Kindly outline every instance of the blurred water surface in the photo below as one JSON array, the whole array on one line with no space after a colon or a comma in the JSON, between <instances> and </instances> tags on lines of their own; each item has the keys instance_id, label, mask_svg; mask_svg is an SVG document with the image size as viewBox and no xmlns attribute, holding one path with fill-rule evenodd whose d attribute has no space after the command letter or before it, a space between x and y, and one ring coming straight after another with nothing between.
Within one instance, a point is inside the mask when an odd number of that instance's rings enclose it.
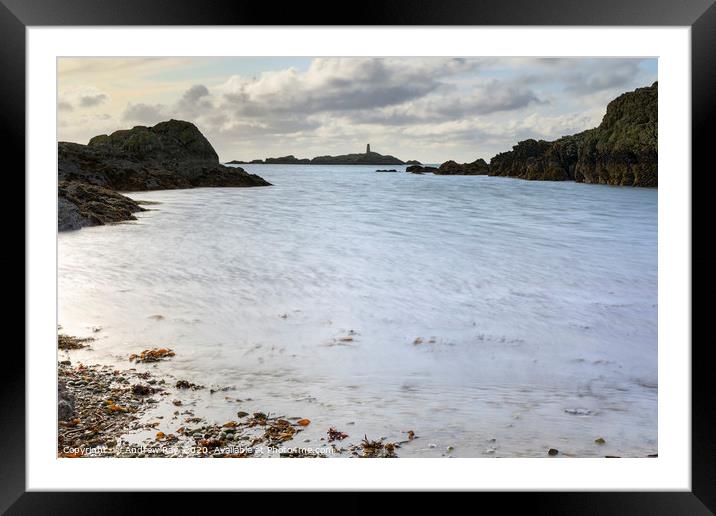
<instances>
[{"instance_id":1,"label":"blurred water surface","mask_svg":"<svg viewBox=\"0 0 716 516\"><path fill-rule=\"evenodd\" d=\"M204 391L188 394L197 413L221 421L235 418L236 410L257 410L311 418L310 430L301 435L317 440L331 425L361 437L401 439L412 429L420 438L400 449L400 456L543 456L549 446L577 456L642 456L657 452L657 190L554 182L533 182L504 178L376 173L373 166L245 165L275 185L268 188L219 188L135 193L131 197L159 202L133 222L59 234L59 322L67 334L88 335L94 326L102 326L92 351L72 352L79 360L126 365L128 354L156 346L170 346L178 355L154 369L205 385L236 386L231 395L244 401L231 404Z\"/></svg>"}]
</instances>

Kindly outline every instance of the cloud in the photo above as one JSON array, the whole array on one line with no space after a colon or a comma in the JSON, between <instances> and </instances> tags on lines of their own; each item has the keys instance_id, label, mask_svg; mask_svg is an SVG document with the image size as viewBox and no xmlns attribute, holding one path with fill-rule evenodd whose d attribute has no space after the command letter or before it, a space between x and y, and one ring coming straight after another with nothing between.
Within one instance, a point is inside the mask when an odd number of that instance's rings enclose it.
<instances>
[{"instance_id":1,"label":"cloud","mask_svg":"<svg viewBox=\"0 0 716 516\"><path fill-rule=\"evenodd\" d=\"M597 92L618 87L623 87L633 81L635 77L641 73L638 61L629 61L621 60L617 62L611 60L607 63L603 63L591 70L581 71L577 70L565 74L566 90L578 94L584 94Z\"/></svg>"},{"instance_id":2,"label":"cloud","mask_svg":"<svg viewBox=\"0 0 716 516\"><path fill-rule=\"evenodd\" d=\"M650 74L646 73L642 65L649 60L643 59L613 58L590 58L577 61L573 58L540 58L530 63L525 63L521 70L517 68L522 83L534 85L552 83L558 85L558 90L571 95L581 95L592 94L612 89L625 89L635 85L647 84Z\"/></svg>"},{"instance_id":3,"label":"cloud","mask_svg":"<svg viewBox=\"0 0 716 516\"><path fill-rule=\"evenodd\" d=\"M209 92L206 86L198 84L191 87L183 94L182 99L188 102L195 102L201 98L209 95Z\"/></svg>"},{"instance_id":4,"label":"cloud","mask_svg":"<svg viewBox=\"0 0 716 516\"><path fill-rule=\"evenodd\" d=\"M471 160L509 149L516 141L527 138L551 139L597 126L609 101L621 93L653 82L656 78L656 60L609 58L407 58L327 58L280 60L269 58L258 60L190 58L75 60L61 63L59 104L61 136L83 141L94 135L138 124L149 125L171 118L190 120L208 137L222 158L257 158L290 153L303 157L361 151L368 141L376 151L424 161L444 159ZM111 118L83 116L97 114L99 105Z\"/></svg>"},{"instance_id":5,"label":"cloud","mask_svg":"<svg viewBox=\"0 0 716 516\"><path fill-rule=\"evenodd\" d=\"M166 119L165 106L159 104L149 105L151 104L139 103L135 104L129 103L122 114L122 119L128 121L141 122L151 124L157 123Z\"/></svg>"},{"instance_id":6,"label":"cloud","mask_svg":"<svg viewBox=\"0 0 716 516\"><path fill-rule=\"evenodd\" d=\"M490 79L471 86L468 90L443 87L439 92L403 104L382 109L361 112L354 117L356 121L394 125L401 125L430 122L434 123L501 112L518 110L533 104L544 103L534 91L521 85L495 79Z\"/></svg>"},{"instance_id":7,"label":"cloud","mask_svg":"<svg viewBox=\"0 0 716 516\"><path fill-rule=\"evenodd\" d=\"M70 111L76 107L81 108L93 108L109 101L109 95L106 93L94 87L83 87L61 92L58 104L58 108L66 111Z\"/></svg>"},{"instance_id":8,"label":"cloud","mask_svg":"<svg viewBox=\"0 0 716 516\"><path fill-rule=\"evenodd\" d=\"M456 117L465 116L466 113L481 114L487 114L505 111L510 111L522 108L534 103L541 102L536 93L530 89L520 85L511 84L507 82L494 79L474 89L467 97L457 97L452 99L439 108L440 114Z\"/></svg>"},{"instance_id":9,"label":"cloud","mask_svg":"<svg viewBox=\"0 0 716 516\"><path fill-rule=\"evenodd\" d=\"M240 116L265 116L271 113L318 113L330 111L346 111L379 108L398 104L421 97L442 87L441 78L469 69L475 65L464 59L443 59L341 58L316 58L304 73L293 68L263 73L255 81L232 75L218 90L223 92L227 105L233 107Z\"/></svg>"},{"instance_id":10,"label":"cloud","mask_svg":"<svg viewBox=\"0 0 716 516\"><path fill-rule=\"evenodd\" d=\"M208 116L215 112L215 108L208 88L204 85L200 84L196 84L187 89L182 95L175 105L171 108L176 118L180 118L195 119L202 116Z\"/></svg>"},{"instance_id":11,"label":"cloud","mask_svg":"<svg viewBox=\"0 0 716 516\"><path fill-rule=\"evenodd\" d=\"M81 95L79 99L79 103L80 107L93 107L105 102L108 98L107 94L102 93L94 94Z\"/></svg>"}]
</instances>

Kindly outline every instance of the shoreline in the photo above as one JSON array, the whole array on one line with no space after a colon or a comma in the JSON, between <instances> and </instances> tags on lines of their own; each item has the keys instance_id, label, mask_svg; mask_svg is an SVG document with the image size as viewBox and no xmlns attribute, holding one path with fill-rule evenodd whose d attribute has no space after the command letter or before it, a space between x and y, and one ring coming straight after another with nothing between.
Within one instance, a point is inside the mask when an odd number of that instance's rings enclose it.
<instances>
[{"instance_id":1,"label":"shoreline","mask_svg":"<svg viewBox=\"0 0 716 516\"><path fill-rule=\"evenodd\" d=\"M58 357L58 411L57 458L361 458L398 458L401 448L409 446L419 437L412 430L404 432L405 439L392 442L383 437L373 440L353 429L329 427L321 430L321 439L302 439L301 433L313 424L308 418L280 416L271 411L250 413L238 410L234 418L225 422L209 420L190 404L183 404L182 395L192 391L205 390L222 398L228 405L238 400L225 395L234 387L211 388L175 378L161 363L172 361L173 351L166 349L153 349L129 356L129 368L116 364L85 364ZM492 455L492 458L581 458L569 451L550 447L542 454ZM91 348L92 337L76 338L59 333L60 350L70 355L73 350ZM659 451L644 455L602 455L601 458L657 458ZM157 371L142 371L132 365L147 362L157 366ZM451 458L451 446L441 458ZM606 442L598 437L593 443L600 446Z\"/></svg>"},{"instance_id":2,"label":"shoreline","mask_svg":"<svg viewBox=\"0 0 716 516\"><path fill-rule=\"evenodd\" d=\"M302 431L312 423L309 419L297 417L287 417L270 412L237 412L234 419L224 422L209 421L181 402L181 392L208 388L182 380L176 380L167 372L139 371L136 367L118 368L113 365L73 363L71 359L58 360L58 429L57 458L246 458L250 457L323 458L330 457L397 458L397 449L413 440L413 435L400 442L389 442L383 439L371 440L366 437L358 443L348 441L349 435L331 426L316 443L299 438ZM158 363L169 361L174 352L154 349L130 356L130 361ZM73 350L91 347L92 337L78 338L59 333L60 350L69 353ZM175 428L173 432L156 431L161 424ZM210 389L211 394L223 392L229 388ZM137 437L141 441L126 439L127 435Z\"/></svg>"}]
</instances>

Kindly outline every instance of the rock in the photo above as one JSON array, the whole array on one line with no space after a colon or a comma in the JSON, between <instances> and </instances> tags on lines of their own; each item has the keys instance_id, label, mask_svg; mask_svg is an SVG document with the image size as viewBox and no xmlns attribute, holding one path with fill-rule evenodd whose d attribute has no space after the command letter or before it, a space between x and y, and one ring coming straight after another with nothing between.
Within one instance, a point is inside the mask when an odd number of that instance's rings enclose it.
<instances>
[{"instance_id":1,"label":"rock","mask_svg":"<svg viewBox=\"0 0 716 516\"><path fill-rule=\"evenodd\" d=\"M559 451L557 449L551 448L547 452L549 456L554 456L558 455Z\"/></svg>"},{"instance_id":2,"label":"rock","mask_svg":"<svg viewBox=\"0 0 716 516\"><path fill-rule=\"evenodd\" d=\"M88 226L101 225L113 222L137 220L133 213L145 211L137 202L116 192L103 187L76 181L59 181L58 186L58 227L60 231L77 229Z\"/></svg>"},{"instance_id":3,"label":"rock","mask_svg":"<svg viewBox=\"0 0 716 516\"><path fill-rule=\"evenodd\" d=\"M199 390L204 388L204 386L202 385L195 384L185 380L178 380L175 385L175 388L180 389L184 389Z\"/></svg>"},{"instance_id":4,"label":"rock","mask_svg":"<svg viewBox=\"0 0 716 516\"><path fill-rule=\"evenodd\" d=\"M428 172L435 172L438 170L436 167L417 165L411 165L406 168L406 172L417 174L420 174Z\"/></svg>"},{"instance_id":5,"label":"rock","mask_svg":"<svg viewBox=\"0 0 716 516\"><path fill-rule=\"evenodd\" d=\"M75 401L74 396L68 389L64 381L59 379L58 384L58 420L63 421L69 421L73 416L75 408Z\"/></svg>"},{"instance_id":6,"label":"rock","mask_svg":"<svg viewBox=\"0 0 716 516\"><path fill-rule=\"evenodd\" d=\"M58 228L60 231L67 230L75 230L87 226L96 225L96 223L92 217L85 213L80 212L80 207L63 197L58 197Z\"/></svg>"},{"instance_id":7,"label":"rock","mask_svg":"<svg viewBox=\"0 0 716 516\"><path fill-rule=\"evenodd\" d=\"M202 187L241 187L270 185L265 180L238 167L226 167L220 164L212 146L195 126L189 122L170 120L151 127L138 126L130 129L93 137L87 145L65 142L58 142L58 230L66 230L134 219L133 213L143 210L138 203L116 192Z\"/></svg>"},{"instance_id":8,"label":"rock","mask_svg":"<svg viewBox=\"0 0 716 516\"><path fill-rule=\"evenodd\" d=\"M490 160L489 175L513 177L532 180L573 180L579 182L631 186L654 187L658 186L658 130L658 82L650 86L625 93L610 102L605 115L598 127L551 142L531 139L519 142L512 150L498 154Z\"/></svg>"},{"instance_id":9,"label":"rock","mask_svg":"<svg viewBox=\"0 0 716 516\"><path fill-rule=\"evenodd\" d=\"M149 385L136 384L132 387L132 391L134 395L141 396L145 396L153 393L153 390Z\"/></svg>"},{"instance_id":10,"label":"rock","mask_svg":"<svg viewBox=\"0 0 716 516\"><path fill-rule=\"evenodd\" d=\"M416 160L409 160L404 163L407 165L421 165L421 162L420 162Z\"/></svg>"},{"instance_id":11,"label":"rock","mask_svg":"<svg viewBox=\"0 0 716 516\"><path fill-rule=\"evenodd\" d=\"M551 147L553 143L542 140L529 139L520 142L510 151L498 154L491 159L489 175L498 176L518 177L524 179L548 179L544 171L543 158ZM568 174L552 174L550 177L554 180L562 180L569 179Z\"/></svg>"},{"instance_id":12,"label":"rock","mask_svg":"<svg viewBox=\"0 0 716 516\"><path fill-rule=\"evenodd\" d=\"M579 142L578 159L575 168L575 180L579 182L634 186L653 187L658 186L658 83L656 82L650 87L637 89L633 92L626 93L609 103L606 113L600 125L596 129L584 132Z\"/></svg>"},{"instance_id":13,"label":"rock","mask_svg":"<svg viewBox=\"0 0 716 516\"><path fill-rule=\"evenodd\" d=\"M448 161L440 165L440 167L433 173L437 175L487 175L489 171L489 165L482 159L478 159L471 163L467 163L459 164L454 161Z\"/></svg>"},{"instance_id":14,"label":"rock","mask_svg":"<svg viewBox=\"0 0 716 516\"><path fill-rule=\"evenodd\" d=\"M58 142L59 163L58 172L60 181L78 181L120 191L133 191L201 187L218 187L265 186L270 184L258 176L246 172L238 167L226 167L220 164L215 150L193 123L171 119L151 127L137 126L131 129L116 131L112 134L95 136L85 145L67 142Z\"/></svg>"},{"instance_id":15,"label":"rock","mask_svg":"<svg viewBox=\"0 0 716 516\"><path fill-rule=\"evenodd\" d=\"M397 170L395 169L379 169L375 171L378 172L386 173L390 172L397 172Z\"/></svg>"}]
</instances>

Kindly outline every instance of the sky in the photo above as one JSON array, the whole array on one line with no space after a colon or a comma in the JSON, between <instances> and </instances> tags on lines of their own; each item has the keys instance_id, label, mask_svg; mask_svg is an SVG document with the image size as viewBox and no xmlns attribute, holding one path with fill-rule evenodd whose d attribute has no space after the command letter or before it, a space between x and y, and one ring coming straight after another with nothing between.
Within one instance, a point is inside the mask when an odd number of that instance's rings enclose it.
<instances>
[{"instance_id":1,"label":"sky","mask_svg":"<svg viewBox=\"0 0 716 516\"><path fill-rule=\"evenodd\" d=\"M657 58L389 57L385 58L235 57L160 57L156 58L58 58L58 140L85 143L93 136L141 125L149 126L171 118L192 121L215 147L221 161L261 159L292 154L300 158L363 152L368 142L372 151L427 163L441 163L449 159L467 163L481 157L486 160L527 138L551 140L599 125L608 102L622 93L657 81Z\"/></svg>"}]
</instances>

